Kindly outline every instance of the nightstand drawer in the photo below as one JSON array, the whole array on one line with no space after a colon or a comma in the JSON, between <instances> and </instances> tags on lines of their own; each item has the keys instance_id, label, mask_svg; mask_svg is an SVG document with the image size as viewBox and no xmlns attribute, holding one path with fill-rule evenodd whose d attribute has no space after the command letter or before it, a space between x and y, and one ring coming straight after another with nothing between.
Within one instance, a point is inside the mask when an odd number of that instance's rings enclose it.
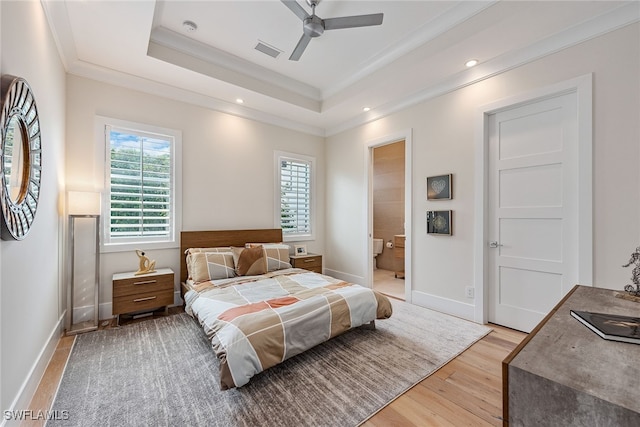
<instances>
[{"instance_id":1,"label":"nightstand drawer","mask_svg":"<svg viewBox=\"0 0 640 427\"><path fill-rule=\"evenodd\" d=\"M322 272L322 255L309 255L305 256L299 256L291 257L291 261L292 267L297 268L301 268L320 273Z\"/></svg>"},{"instance_id":2,"label":"nightstand drawer","mask_svg":"<svg viewBox=\"0 0 640 427\"><path fill-rule=\"evenodd\" d=\"M174 297L173 286L169 290L145 292L132 295L122 296L113 298L113 304L112 311L113 315L133 312L141 310L146 310L158 307L172 305L174 301Z\"/></svg>"},{"instance_id":3,"label":"nightstand drawer","mask_svg":"<svg viewBox=\"0 0 640 427\"><path fill-rule=\"evenodd\" d=\"M113 298L131 295L136 295L149 292L169 291L173 291L174 285L174 276L172 272L167 274L153 275L143 275L132 277L113 280Z\"/></svg>"}]
</instances>

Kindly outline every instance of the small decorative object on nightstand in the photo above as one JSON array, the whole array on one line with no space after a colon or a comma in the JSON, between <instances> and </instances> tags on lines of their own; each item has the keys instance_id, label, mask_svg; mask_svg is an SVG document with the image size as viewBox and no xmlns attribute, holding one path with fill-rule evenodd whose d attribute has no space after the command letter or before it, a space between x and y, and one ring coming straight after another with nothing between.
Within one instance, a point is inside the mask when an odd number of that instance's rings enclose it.
<instances>
[{"instance_id":1,"label":"small decorative object on nightstand","mask_svg":"<svg viewBox=\"0 0 640 427\"><path fill-rule=\"evenodd\" d=\"M113 275L113 297L112 314L117 315L117 324L119 324L120 315L126 313L151 312L152 310L164 307L164 313L167 314L168 306L173 304L174 300L174 272L168 268L161 268L154 272L141 276L133 272L123 273L118 273Z\"/></svg>"},{"instance_id":2,"label":"small decorative object on nightstand","mask_svg":"<svg viewBox=\"0 0 640 427\"><path fill-rule=\"evenodd\" d=\"M305 269L311 271L322 274L322 255L310 253L303 255L294 255L290 257L292 267Z\"/></svg>"},{"instance_id":3,"label":"small decorative object on nightstand","mask_svg":"<svg viewBox=\"0 0 640 427\"><path fill-rule=\"evenodd\" d=\"M139 259L139 267L138 271L133 274L137 275L141 275L155 272L155 260L151 260L145 256L145 252L141 250L137 249L135 251Z\"/></svg>"}]
</instances>

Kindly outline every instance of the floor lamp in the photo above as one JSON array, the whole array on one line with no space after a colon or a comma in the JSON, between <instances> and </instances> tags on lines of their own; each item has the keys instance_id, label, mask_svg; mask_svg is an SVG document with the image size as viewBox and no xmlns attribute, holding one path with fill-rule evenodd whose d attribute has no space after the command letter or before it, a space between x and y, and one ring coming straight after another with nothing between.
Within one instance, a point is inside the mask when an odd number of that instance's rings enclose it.
<instances>
[{"instance_id":1,"label":"floor lamp","mask_svg":"<svg viewBox=\"0 0 640 427\"><path fill-rule=\"evenodd\" d=\"M68 298L70 310L70 322L67 331L68 335L97 330L99 321L100 236L100 193L91 192L69 191L67 195L69 225L68 229L69 235L70 273L70 293ZM86 310L93 305L93 317L88 320L86 315L76 316L75 310L78 302L82 303L81 309ZM77 298L76 291L87 293L88 288L94 288L93 298ZM95 233L88 232L92 226L95 230ZM80 321L76 321L73 317L81 317ZM92 259L90 252L94 252L95 257ZM84 304L90 301L90 305Z\"/></svg>"}]
</instances>

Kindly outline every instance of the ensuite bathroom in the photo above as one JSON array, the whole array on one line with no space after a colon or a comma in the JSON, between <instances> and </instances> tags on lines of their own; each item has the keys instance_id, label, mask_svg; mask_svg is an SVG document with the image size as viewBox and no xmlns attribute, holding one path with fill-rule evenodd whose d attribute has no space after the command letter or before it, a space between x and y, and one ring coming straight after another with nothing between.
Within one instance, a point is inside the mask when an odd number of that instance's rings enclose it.
<instances>
[{"instance_id":1,"label":"ensuite bathroom","mask_svg":"<svg viewBox=\"0 0 640 427\"><path fill-rule=\"evenodd\" d=\"M405 265L404 252L405 234L405 141L400 141L373 148L373 246L373 289L391 297L405 300L405 283L404 279Z\"/></svg>"}]
</instances>

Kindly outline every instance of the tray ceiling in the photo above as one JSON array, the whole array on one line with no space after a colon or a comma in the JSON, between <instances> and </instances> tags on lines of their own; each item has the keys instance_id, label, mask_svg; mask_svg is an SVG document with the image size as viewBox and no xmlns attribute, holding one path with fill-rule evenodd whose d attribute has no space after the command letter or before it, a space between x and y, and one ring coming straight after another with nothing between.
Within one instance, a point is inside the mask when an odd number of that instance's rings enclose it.
<instances>
[{"instance_id":1,"label":"tray ceiling","mask_svg":"<svg viewBox=\"0 0 640 427\"><path fill-rule=\"evenodd\" d=\"M312 40L299 61L288 60L302 33L302 22L282 2L275 0L251 1L158 1L42 0L43 5L66 68L70 73L161 95L230 113L319 135L329 135L386 115L419 101L482 79L639 20L640 3L633 1L350 1L322 0L315 13L324 18L384 12L384 22L379 26L332 30ZM275 58L256 49L259 44L280 53ZM467 69L464 62L473 58L480 62L476 67ZM311 8L302 0L299 4L311 14ZM187 26L184 21L194 22L198 29Z\"/></svg>"}]
</instances>

